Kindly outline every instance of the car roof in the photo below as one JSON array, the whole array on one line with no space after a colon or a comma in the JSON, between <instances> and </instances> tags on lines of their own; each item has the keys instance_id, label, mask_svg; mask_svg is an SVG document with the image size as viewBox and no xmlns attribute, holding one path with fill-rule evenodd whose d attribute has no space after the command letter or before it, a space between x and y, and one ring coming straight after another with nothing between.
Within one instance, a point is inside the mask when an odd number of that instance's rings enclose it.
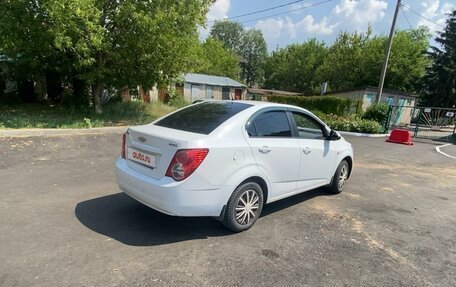
<instances>
[{"instance_id":1,"label":"car roof","mask_svg":"<svg viewBox=\"0 0 456 287\"><path fill-rule=\"evenodd\" d=\"M258 101L240 100L236 100L232 102L234 102L248 104L253 106L262 107L283 107L294 108L298 108L303 109L299 107L291 105L277 103L271 102ZM229 102L232 100L215 100L209 99L211 100L205 100L201 102Z\"/></svg>"}]
</instances>

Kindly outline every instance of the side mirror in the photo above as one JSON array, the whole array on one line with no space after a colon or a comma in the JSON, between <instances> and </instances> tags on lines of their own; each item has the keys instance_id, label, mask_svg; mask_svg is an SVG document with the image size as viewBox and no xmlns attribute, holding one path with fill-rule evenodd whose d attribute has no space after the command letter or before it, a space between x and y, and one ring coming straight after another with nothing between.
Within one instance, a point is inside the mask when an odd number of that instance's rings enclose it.
<instances>
[{"instance_id":1,"label":"side mirror","mask_svg":"<svg viewBox=\"0 0 456 287\"><path fill-rule=\"evenodd\" d=\"M329 137L328 135L327 140L333 141L340 140L341 138L340 134L336 131L335 130L331 130L329 133Z\"/></svg>"}]
</instances>

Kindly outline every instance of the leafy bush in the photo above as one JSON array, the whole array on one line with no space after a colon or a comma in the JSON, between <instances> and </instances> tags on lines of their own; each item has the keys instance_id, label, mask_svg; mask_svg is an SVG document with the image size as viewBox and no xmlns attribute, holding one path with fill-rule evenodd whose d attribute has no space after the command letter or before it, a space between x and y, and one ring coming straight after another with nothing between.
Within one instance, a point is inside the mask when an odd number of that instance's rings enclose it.
<instances>
[{"instance_id":1,"label":"leafy bush","mask_svg":"<svg viewBox=\"0 0 456 287\"><path fill-rule=\"evenodd\" d=\"M187 106L189 103L187 102L182 94L178 92L172 92L169 94L169 98L167 104L173 107L180 108Z\"/></svg>"},{"instance_id":2,"label":"leafy bush","mask_svg":"<svg viewBox=\"0 0 456 287\"><path fill-rule=\"evenodd\" d=\"M103 106L103 112L102 116L108 117L111 119L132 118L136 118L141 119L147 116L147 105L140 101L132 101L130 102L114 102L110 103L110 102Z\"/></svg>"},{"instance_id":3,"label":"leafy bush","mask_svg":"<svg viewBox=\"0 0 456 287\"><path fill-rule=\"evenodd\" d=\"M353 115L342 117L333 114L327 115L322 114L318 113L318 117L322 119L328 126L335 130L339 131L343 131L365 133L373 133L373 134L381 132L381 126L378 122L370 120L361 119L358 115Z\"/></svg>"},{"instance_id":4,"label":"leafy bush","mask_svg":"<svg viewBox=\"0 0 456 287\"><path fill-rule=\"evenodd\" d=\"M379 104L374 104L369 107L363 115L363 119L368 120L372 120L377 122L382 125L385 121L388 113L389 108L388 104L384 103L377 103Z\"/></svg>"},{"instance_id":5,"label":"leafy bush","mask_svg":"<svg viewBox=\"0 0 456 287\"><path fill-rule=\"evenodd\" d=\"M89 128L105 126L132 125L149 123L158 118L175 110L177 108L166 105L159 101L151 103L145 103L141 101L134 101L130 102L109 102L103 105L103 114L95 114L91 109L73 107L69 108L56 105L32 104L24 104L17 106L12 106L0 105L0 129L9 128Z\"/></svg>"},{"instance_id":6,"label":"leafy bush","mask_svg":"<svg viewBox=\"0 0 456 287\"><path fill-rule=\"evenodd\" d=\"M309 110L316 111L320 111L327 114L334 114L339 116L348 114L352 106L356 104L358 107L358 101L354 101L352 100L339 97L329 96L315 96L311 97L297 96L278 96L274 95L269 97L268 100L269 102L273 102L293 105L301 107Z\"/></svg>"}]
</instances>

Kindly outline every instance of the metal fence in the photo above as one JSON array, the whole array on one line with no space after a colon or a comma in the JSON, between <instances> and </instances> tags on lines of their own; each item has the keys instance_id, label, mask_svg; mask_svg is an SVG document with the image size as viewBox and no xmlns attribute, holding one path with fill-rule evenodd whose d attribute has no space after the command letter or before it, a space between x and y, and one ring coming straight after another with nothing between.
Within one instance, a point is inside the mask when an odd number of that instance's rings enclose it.
<instances>
[{"instance_id":1,"label":"metal fence","mask_svg":"<svg viewBox=\"0 0 456 287\"><path fill-rule=\"evenodd\" d=\"M385 131L390 131L393 129L398 128L407 129L411 131L413 137L418 138L432 139L438 141L448 142L456 144L456 109L454 108L417 107L411 106L390 106L386 122L385 123Z\"/></svg>"}]
</instances>

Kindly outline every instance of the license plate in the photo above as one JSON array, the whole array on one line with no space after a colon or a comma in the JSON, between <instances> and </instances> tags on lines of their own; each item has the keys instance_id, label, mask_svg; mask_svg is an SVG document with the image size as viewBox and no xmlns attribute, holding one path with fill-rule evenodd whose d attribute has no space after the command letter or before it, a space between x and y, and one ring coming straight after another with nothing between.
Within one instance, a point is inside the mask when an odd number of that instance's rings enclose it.
<instances>
[{"instance_id":1,"label":"license plate","mask_svg":"<svg viewBox=\"0 0 456 287\"><path fill-rule=\"evenodd\" d=\"M142 152L132 148L128 147L127 150L127 157L128 159L149 167L155 168L156 164L156 160L155 156Z\"/></svg>"}]
</instances>

